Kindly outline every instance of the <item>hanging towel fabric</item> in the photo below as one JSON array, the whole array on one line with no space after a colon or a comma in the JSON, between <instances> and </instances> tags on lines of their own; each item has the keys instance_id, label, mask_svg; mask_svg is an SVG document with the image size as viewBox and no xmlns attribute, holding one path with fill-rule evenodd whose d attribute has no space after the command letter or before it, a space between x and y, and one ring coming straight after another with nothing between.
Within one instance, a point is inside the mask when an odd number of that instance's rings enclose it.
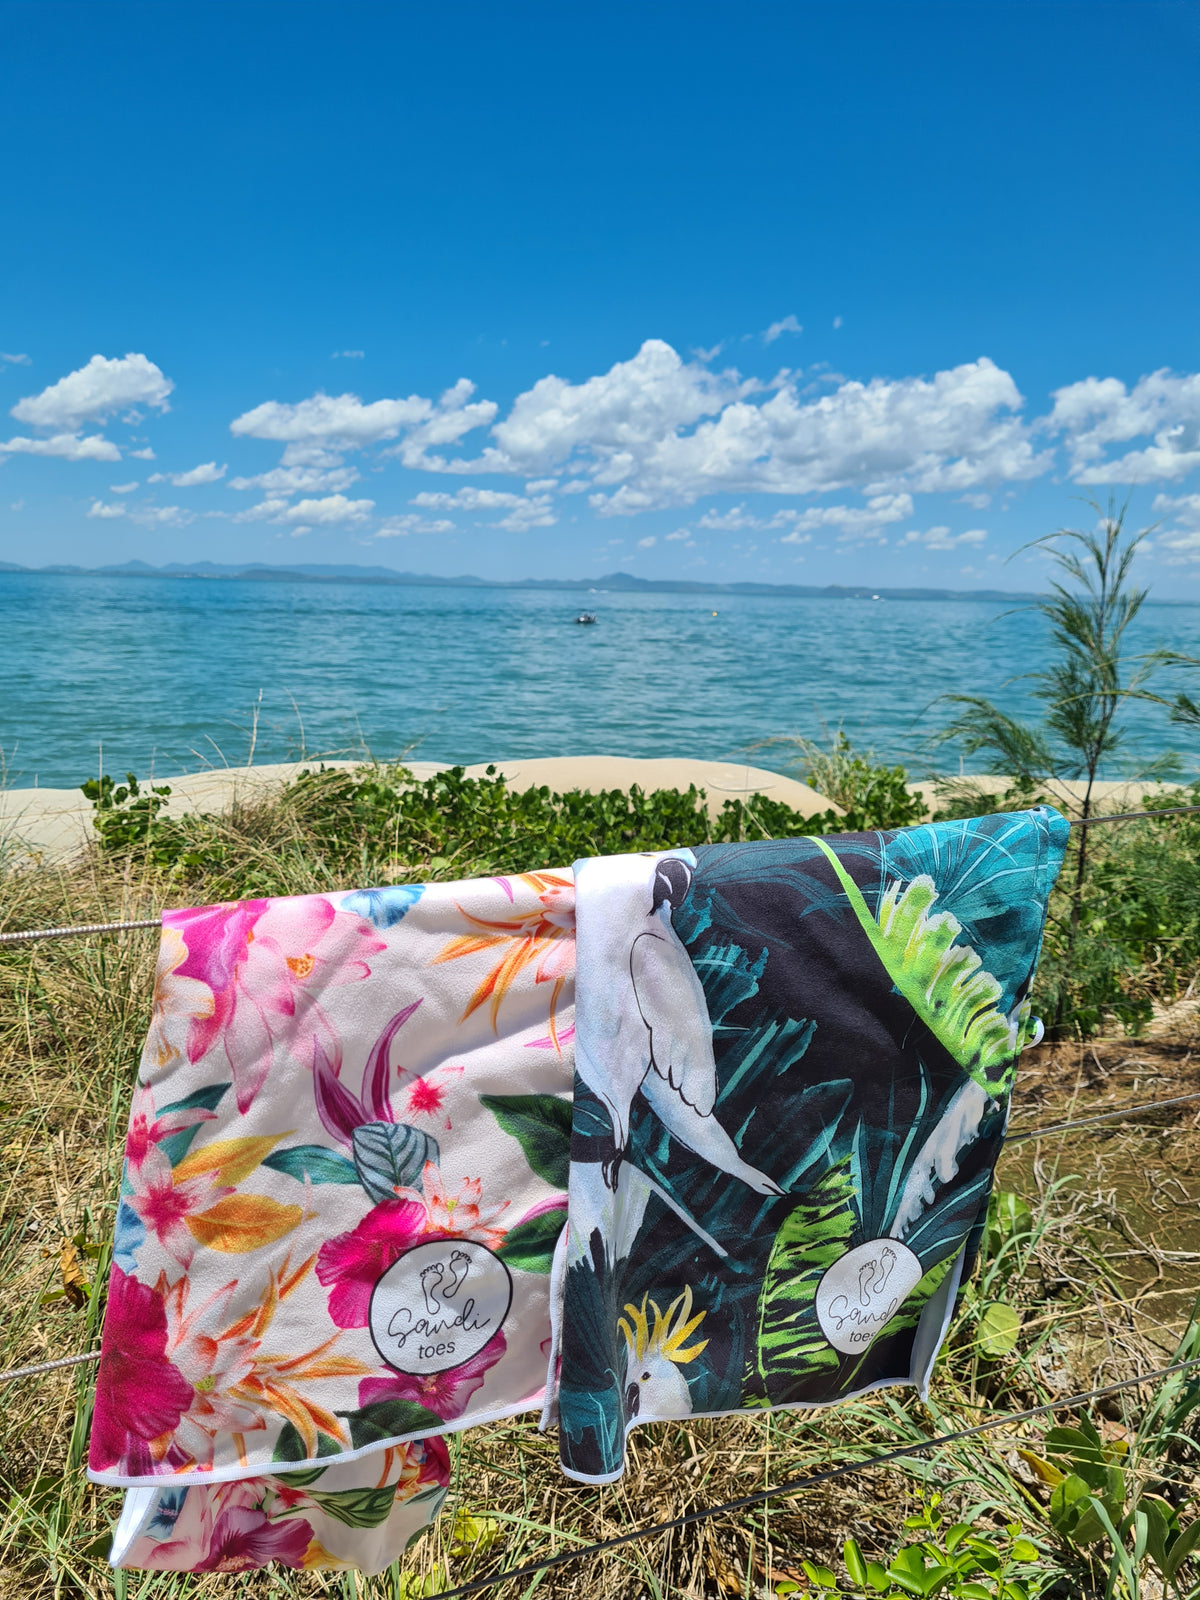
<instances>
[{"instance_id":1,"label":"hanging towel fabric","mask_svg":"<svg viewBox=\"0 0 1200 1600\"><path fill-rule=\"evenodd\" d=\"M187 1572L246 1571L273 1563L305 1570L355 1568L371 1576L385 1570L438 1515L449 1480L449 1457L443 1440L435 1437L395 1447L373 1456L291 1474L279 1473L221 1483L162 1488L141 1487L126 1490L110 1556L113 1567Z\"/></svg>"},{"instance_id":2,"label":"hanging towel fabric","mask_svg":"<svg viewBox=\"0 0 1200 1600\"><path fill-rule=\"evenodd\" d=\"M558 1412L562 1466L576 1480L601 1484L621 1476L626 1432L638 1422L765 1407L824 1405L889 1384L925 1386L984 1218L1019 1052L1035 1033L1028 1003L1050 891L1061 863L1069 824L1052 809L1038 810L887 832L701 848L577 862L577 1038L568 1240L563 1259Z\"/></svg>"},{"instance_id":3,"label":"hanging towel fabric","mask_svg":"<svg viewBox=\"0 0 1200 1600\"><path fill-rule=\"evenodd\" d=\"M509 878L250 901L164 915L151 1026L133 1099L91 1436L89 1474L96 1482L153 1489L205 1486L204 1495L186 1502L191 1529L247 1518L258 1504L246 1481L336 1468L370 1456L378 1488L389 1449L541 1405L549 1335L549 1267L565 1217L573 1039L573 886L569 872L537 872ZM211 1486L237 1482L238 1495L215 1496Z\"/></svg>"}]
</instances>

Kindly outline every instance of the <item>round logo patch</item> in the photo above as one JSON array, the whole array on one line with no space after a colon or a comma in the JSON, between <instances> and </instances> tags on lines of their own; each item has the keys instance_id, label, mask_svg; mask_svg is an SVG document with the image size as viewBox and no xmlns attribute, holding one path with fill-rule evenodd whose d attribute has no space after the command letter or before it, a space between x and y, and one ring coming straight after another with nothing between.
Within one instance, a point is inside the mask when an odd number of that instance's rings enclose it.
<instances>
[{"instance_id":1,"label":"round logo patch","mask_svg":"<svg viewBox=\"0 0 1200 1600\"><path fill-rule=\"evenodd\" d=\"M845 1354L862 1353L892 1317L923 1276L922 1265L914 1252L896 1239L876 1239L861 1245L843 1255L826 1270L817 1288L816 1309L821 1330L834 1348Z\"/></svg>"},{"instance_id":2,"label":"round logo patch","mask_svg":"<svg viewBox=\"0 0 1200 1600\"><path fill-rule=\"evenodd\" d=\"M501 1328L512 1301L512 1280L508 1268L493 1252L477 1242L463 1239L445 1239L418 1244L403 1255L376 1282L370 1302L369 1323L372 1340L384 1361L402 1372L423 1376L450 1370L476 1356Z\"/></svg>"}]
</instances>

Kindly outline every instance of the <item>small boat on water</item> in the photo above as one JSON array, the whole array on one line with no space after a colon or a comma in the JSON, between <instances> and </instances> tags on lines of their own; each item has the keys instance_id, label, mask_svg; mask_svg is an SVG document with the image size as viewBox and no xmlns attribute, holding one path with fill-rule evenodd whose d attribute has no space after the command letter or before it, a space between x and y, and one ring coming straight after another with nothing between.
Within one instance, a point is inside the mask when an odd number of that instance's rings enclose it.
<instances>
[{"instance_id":1,"label":"small boat on water","mask_svg":"<svg viewBox=\"0 0 1200 1600\"><path fill-rule=\"evenodd\" d=\"M587 611L583 611L574 619L577 624L584 625L593 625L597 623L597 618L596 614Z\"/></svg>"}]
</instances>

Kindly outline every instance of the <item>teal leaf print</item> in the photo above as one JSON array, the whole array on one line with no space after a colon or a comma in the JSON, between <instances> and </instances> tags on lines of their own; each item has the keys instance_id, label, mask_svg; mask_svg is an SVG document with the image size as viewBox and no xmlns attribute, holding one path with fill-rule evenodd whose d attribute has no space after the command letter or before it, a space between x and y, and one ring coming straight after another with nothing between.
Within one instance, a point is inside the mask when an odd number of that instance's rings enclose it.
<instances>
[{"instance_id":1,"label":"teal leaf print","mask_svg":"<svg viewBox=\"0 0 1200 1600\"><path fill-rule=\"evenodd\" d=\"M157 1108L157 1115L162 1116L172 1113L197 1109L215 1110L228 1089L232 1086L231 1081L206 1086L176 1102ZM202 1124L196 1123L159 1141L160 1149L172 1166L177 1165L187 1153Z\"/></svg>"},{"instance_id":2,"label":"teal leaf print","mask_svg":"<svg viewBox=\"0 0 1200 1600\"><path fill-rule=\"evenodd\" d=\"M755 1372L747 1376L768 1404L786 1403L814 1375L837 1368L841 1359L822 1333L816 1313L816 1290L825 1271L848 1250L857 1225L856 1190L847 1156L804 1191L779 1228L768 1259L758 1302L756 1347L751 1358Z\"/></svg>"},{"instance_id":3,"label":"teal leaf print","mask_svg":"<svg viewBox=\"0 0 1200 1600\"><path fill-rule=\"evenodd\" d=\"M354 1411L337 1413L347 1419L353 1447L358 1449L377 1444L385 1444L410 1434L439 1431L444 1425L443 1420L431 1411L415 1402L399 1399L390 1399L373 1403Z\"/></svg>"},{"instance_id":4,"label":"teal leaf print","mask_svg":"<svg viewBox=\"0 0 1200 1600\"><path fill-rule=\"evenodd\" d=\"M993 1096L1008 1091L1015 1071L1015 1056L1023 1045L1029 1010L1026 1006L1015 1021L998 1010L1001 986L983 967L978 953L968 945L955 943L962 930L958 919L949 911L930 914L939 892L932 878L923 874L912 879L901 893L899 879L892 882L882 898L878 921L871 913L859 888L825 840L815 839L832 866L858 920L893 983L938 1040L978 1084Z\"/></svg>"},{"instance_id":5,"label":"teal leaf print","mask_svg":"<svg viewBox=\"0 0 1200 1600\"><path fill-rule=\"evenodd\" d=\"M303 1182L306 1178L315 1184L325 1183L358 1184L359 1178L355 1165L345 1156L321 1146L301 1145L272 1152L261 1164Z\"/></svg>"},{"instance_id":6,"label":"teal leaf print","mask_svg":"<svg viewBox=\"0 0 1200 1600\"><path fill-rule=\"evenodd\" d=\"M567 1213L564 1207L554 1209L512 1227L496 1253L508 1266L529 1272L550 1273L556 1243L566 1221Z\"/></svg>"},{"instance_id":7,"label":"teal leaf print","mask_svg":"<svg viewBox=\"0 0 1200 1600\"><path fill-rule=\"evenodd\" d=\"M549 1094L503 1096L486 1094L480 1096L481 1103L494 1114L501 1128L519 1142L531 1169L555 1188L565 1191L568 1186L569 1160L572 1119L571 1101Z\"/></svg>"},{"instance_id":8,"label":"teal leaf print","mask_svg":"<svg viewBox=\"0 0 1200 1600\"><path fill-rule=\"evenodd\" d=\"M437 1141L423 1131L403 1123L375 1122L359 1125L353 1131L353 1155L358 1177L371 1199L377 1202L394 1199L397 1187L418 1187L426 1162L439 1163L440 1151Z\"/></svg>"}]
</instances>

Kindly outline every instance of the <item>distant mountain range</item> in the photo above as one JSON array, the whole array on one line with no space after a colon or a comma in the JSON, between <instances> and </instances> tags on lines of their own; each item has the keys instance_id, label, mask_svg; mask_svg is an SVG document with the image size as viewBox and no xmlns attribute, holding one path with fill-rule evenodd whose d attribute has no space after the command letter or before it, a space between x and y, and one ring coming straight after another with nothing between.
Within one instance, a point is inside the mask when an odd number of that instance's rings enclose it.
<instances>
[{"instance_id":1,"label":"distant mountain range","mask_svg":"<svg viewBox=\"0 0 1200 1600\"><path fill-rule=\"evenodd\" d=\"M0 561L0 573L32 573L54 575L97 575L142 578L186 578L218 581L307 582L342 582L404 586L558 590L579 594L597 592L685 593L847 599L914 600L1015 600L1036 598L1029 593L988 589L962 591L940 588L895 588L866 585L807 585L648 579L618 571L598 578L490 580L470 575L438 576L405 572L378 566L311 564L278 566L256 563L240 565L203 561L156 566L137 560L93 568L71 565L52 565L36 568Z\"/></svg>"}]
</instances>

